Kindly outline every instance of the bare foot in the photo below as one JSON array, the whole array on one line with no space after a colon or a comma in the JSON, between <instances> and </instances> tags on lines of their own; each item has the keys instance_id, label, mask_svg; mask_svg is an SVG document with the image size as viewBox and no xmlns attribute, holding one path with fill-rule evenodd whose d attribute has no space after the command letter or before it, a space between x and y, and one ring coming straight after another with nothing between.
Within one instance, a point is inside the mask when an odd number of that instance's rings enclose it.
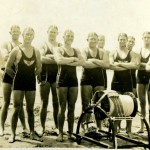
<instances>
[{"instance_id":1,"label":"bare foot","mask_svg":"<svg viewBox=\"0 0 150 150\"><path fill-rule=\"evenodd\" d=\"M8 140L9 143L14 143L15 141L15 136L13 135L11 135Z\"/></svg>"},{"instance_id":2,"label":"bare foot","mask_svg":"<svg viewBox=\"0 0 150 150\"><path fill-rule=\"evenodd\" d=\"M126 129L127 128L122 128L121 126L120 130L125 131Z\"/></svg>"},{"instance_id":3,"label":"bare foot","mask_svg":"<svg viewBox=\"0 0 150 150\"><path fill-rule=\"evenodd\" d=\"M22 134L21 132L21 137L24 138L29 138L30 137L30 133L27 129L23 129Z\"/></svg>"},{"instance_id":4,"label":"bare foot","mask_svg":"<svg viewBox=\"0 0 150 150\"><path fill-rule=\"evenodd\" d=\"M43 141L38 135L35 131L34 133L31 133L30 136L31 139L34 140L38 141L43 142Z\"/></svg>"},{"instance_id":5,"label":"bare foot","mask_svg":"<svg viewBox=\"0 0 150 150\"><path fill-rule=\"evenodd\" d=\"M86 131L85 132L85 128L81 128L80 135L83 136L84 136Z\"/></svg>"},{"instance_id":6,"label":"bare foot","mask_svg":"<svg viewBox=\"0 0 150 150\"><path fill-rule=\"evenodd\" d=\"M27 129L23 129L24 134L25 133L29 133L29 130Z\"/></svg>"},{"instance_id":7,"label":"bare foot","mask_svg":"<svg viewBox=\"0 0 150 150\"><path fill-rule=\"evenodd\" d=\"M132 133L131 132L127 132L128 136L128 137L132 139Z\"/></svg>"},{"instance_id":8,"label":"bare foot","mask_svg":"<svg viewBox=\"0 0 150 150\"><path fill-rule=\"evenodd\" d=\"M144 133L144 129L140 129L135 132L137 133Z\"/></svg>"},{"instance_id":9,"label":"bare foot","mask_svg":"<svg viewBox=\"0 0 150 150\"><path fill-rule=\"evenodd\" d=\"M63 135L68 135L68 132L67 131L63 131Z\"/></svg>"},{"instance_id":10,"label":"bare foot","mask_svg":"<svg viewBox=\"0 0 150 150\"><path fill-rule=\"evenodd\" d=\"M42 128L39 132L38 132L40 137L42 137L44 135L45 131L46 130Z\"/></svg>"},{"instance_id":11,"label":"bare foot","mask_svg":"<svg viewBox=\"0 0 150 150\"><path fill-rule=\"evenodd\" d=\"M68 140L72 141L76 141L76 137L71 134L68 134Z\"/></svg>"},{"instance_id":12,"label":"bare foot","mask_svg":"<svg viewBox=\"0 0 150 150\"><path fill-rule=\"evenodd\" d=\"M120 128L118 128L117 131L117 133L120 133Z\"/></svg>"},{"instance_id":13,"label":"bare foot","mask_svg":"<svg viewBox=\"0 0 150 150\"><path fill-rule=\"evenodd\" d=\"M56 140L56 141L61 142L63 142L63 134L59 134Z\"/></svg>"},{"instance_id":14,"label":"bare foot","mask_svg":"<svg viewBox=\"0 0 150 150\"><path fill-rule=\"evenodd\" d=\"M59 132L57 128L52 128L52 130L55 134L56 133L57 136Z\"/></svg>"},{"instance_id":15,"label":"bare foot","mask_svg":"<svg viewBox=\"0 0 150 150\"><path fill-rule=\"evenodd\" d=\"M0 136L4 136L4 132L1 128L0 131Z\"/></svg>"}]
</instances>

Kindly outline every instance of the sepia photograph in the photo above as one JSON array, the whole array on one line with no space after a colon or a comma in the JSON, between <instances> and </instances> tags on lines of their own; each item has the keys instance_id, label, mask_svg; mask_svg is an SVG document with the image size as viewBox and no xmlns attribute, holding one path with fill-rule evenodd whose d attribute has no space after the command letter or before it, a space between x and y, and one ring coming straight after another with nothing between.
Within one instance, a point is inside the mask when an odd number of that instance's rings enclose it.
<instances>
[{"instance_id":1,"label":"sepia photograph","mask_svg":"<svg viewBox=\"0 0 150 150\"><path fill-rule=\"evenodd\" d=\"M44 0L0 0L0 106L0 149L7 148L29 148L33 149L37 148L66 149L121 149L146 150L150 149L150 48L150 0Z\"/></svg>"}]
</instances>

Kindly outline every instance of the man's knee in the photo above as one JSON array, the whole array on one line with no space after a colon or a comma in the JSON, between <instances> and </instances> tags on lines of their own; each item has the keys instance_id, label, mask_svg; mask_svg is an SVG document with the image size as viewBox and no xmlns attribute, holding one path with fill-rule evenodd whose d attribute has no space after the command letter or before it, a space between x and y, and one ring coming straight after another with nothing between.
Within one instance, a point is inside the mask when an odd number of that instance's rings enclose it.
<instances>
[{"instance_id":1,"label":"man's knee","mask_svg":"<svg viewBox=\"0 0 150 150\"><path fill-rule=\"evenodd\" d=\"M68 108L68 112L73 112L75 108L75 107L74 103L73 105L69 105Z\"/></svg>"},{"instance_id":2,"label":"man's knee","mask_svg":"<svg viewBox=\"0 0 150 150\"><path fill-rule=\"evenodd\" d=\"M146 105L146 104L145 100L141 100L140 103L141 107L145 107Z\"/></svg>"},{"instance_id":3,"label":"man's knee","mask_svg":"<svg viewBox=\"0 0 150 150\"><path fill-rule=\"evenodd\" d=\"M43 101L42 105L41 105L43 109L47 109L48 105L48 101Z\"/></svg>"},{"instance_id":4,"label":"man's knee","mask_svg":"<svg viewBox=\"0 0 150 150\"><path fill-rule=\"evenodd\" d=\"M67 107L60 107L59 112L61 114L65 114L66 108Z\"/></svg>"},{"instance_id":5,"label":"man's knee","mask_svg":"<svg viewBox=\"0 0 150 150\"><path fill-rule=\"evenodd\" d=\"M20 107L14 106L14 111L18 113L20 112Z\"/></svg>"},{"instance_id":6,"label":"man's knee","mask_svg":"<svg viewBox=\"0 0 150 150\"><path fill-rule=\"evenodd\" d=\"M14 103L13 105L15 109L21 109L21 104L19 103Z\"/></svg>"},{"instance_id":7,"label":"man's knee","mask_svg":"<svg viewBox=\"0 0 150 150\"><path fill-rule=\"evenodd\" d=\"M33 115L34 110L31 108L26 110L28 111L27 112L29 116L32 115Z\"/></svg>"},{"instance_id":8,"label":"man's knee","mask_svg":"<svg viewBox=\"0 0 150 150\"><path fill-rule=\"evenodd\" d=\"M145 95L140 94L138 97L139 97L140 102L142 102L146 100L146 99Z\"/></svg>"},{"instance_id":9,"label":"man's knee","mask_svg":"<svg viewBox=\"0 0 150 150\"><path fill-rule=\"evenodd\" d=\"M53 99L53 107L58 107L58 100L57 99Z\"/></svg>"},{"instance_id":10,"label":"man's knee","mask_svg":"<svg viewBox=\"0 0 150 150\"><path fill-rule=\"evenodd\" d=\"M10 102L7 101L6 103L4 100L4 105L3 103L4 107L8 108L10 103Z\"/></svg>"}]
</instances>

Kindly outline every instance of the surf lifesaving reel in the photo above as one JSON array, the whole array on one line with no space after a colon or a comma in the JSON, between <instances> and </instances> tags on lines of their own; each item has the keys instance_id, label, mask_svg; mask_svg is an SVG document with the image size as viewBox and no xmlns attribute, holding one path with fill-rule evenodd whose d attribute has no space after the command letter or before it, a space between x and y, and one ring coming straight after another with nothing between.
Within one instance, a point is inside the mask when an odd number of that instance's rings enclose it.
<instances>
[{"instance_id":1,"label":"surf lifesaving reel","mask_svg":"<svg viewBox=\"0 0 150 150\"><path fill-rule=\"evenodd\" d=\"M110 91L104 90L106 91L96 91L91 99L94 103L89 106L80 116L78 122L76 130L76 133L72 133L76 136L77 143L80 144L82 139L84 139L104 147L107 148L124 148L129 147L127 148L133 147L139 145L137 146L148 148L150 149L150 131L149 126L145 118L143 118L143 121L146 127L148 135L148 144L142 143L144 142L137 141L133 139L129 139L129 137L125 137L118 134L117 133L115 128L114 123L117 120L132 120L136 115L138 111L138 105L137 100L133 93L128 92L123 94L123 95L118 93L115 91ZM89 137L90 134L81 134L81 126L86 125L88 129L88 124L92 122L88 121L90 122L85 122L85 116L90 114L94 114L95 118L99 120L103 120L107 118L108 120L109 126L108 131L100 130L96 133L95 132L91 132L92 136ZM117 138L131 142L133 144L125 145L118 145L117 140ZM103 138L111 140L111 144L105 143L102 140ZM99 138L94 139L94 136ZM103 133L103 135L100 134Z\"/></svg>"}]
</instances>

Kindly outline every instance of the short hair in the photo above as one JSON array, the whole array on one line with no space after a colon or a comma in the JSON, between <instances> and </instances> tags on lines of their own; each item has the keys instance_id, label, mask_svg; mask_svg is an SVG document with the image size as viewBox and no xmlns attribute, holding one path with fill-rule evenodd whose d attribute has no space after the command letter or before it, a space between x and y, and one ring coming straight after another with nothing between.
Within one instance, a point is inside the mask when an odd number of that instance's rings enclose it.
<instances>
[{"instance_id":1,"label":"short hair","mask_svg":"<svg viewBox=\"0 0 150 150\"><path fill-rule=\"evenodd\" d=\"M128 36L128 40L130 38L134 40L135 42L135 37L133 36Z\"/></svg>"},{"instance_id":2,"label":"short hair","mask_svg":"<svg viewBox=\"0 0 150 150\"><path fill-rule=\"evenodd\" d=\"M120 33L118 36L118 41L120 37L121 36L125 36L128 40L128 37L126 33Z\"/></svg>"},{"instance_id":3,"label":"short hair","mask_svg":"<svg viewBox=\"0 0 150 150\"><path fill-rule=\"evenodd\" d=\"M35 33L33 28L29 27L28 27L24 29L23 34L24 36L24 33L28 30L33 31L31 32Z\"/></svg>"},{"instance_id":4,"label":"short hair","mask_svg":"<svg viewBox=\"0 0 150 150\"><path fill-rule=\"evenodd\" d=\"M98 36L96 32L91 32L88 34L88 38L87 39L91 36L96 36L98 39Z\"/></svg>"},{"instance_id":5,"label":"short hair","mask_svg":"<svg viewBox=\"0 0 150 150\"><path fill-rule=\"evenodd\" d=\"M97 36L99 37L97 38L103 37L105 40L105 36L101 34Z\"/></svg>"},{"instance_id":6,"label":"short hair","mask_svg":"<svg viewBox=\"0 0 150 150\"><path fill-rule=\"evenodd\" d=\"M57 30L58 32L58 27L55 25L50 25L48 28L47 32L49 32L50 29L53 28Z\"/></svg>"},{"instance_id":7,"label":"short hair","mask_svg":"<svg viewBox=\"0 0 150 150\"><path fill-rule=\"evenodd\" d=\"M71 33L74 34L74 32L72 30L68 29L66 30L65 30L63 35L65 36L67 33Z\"/></svg>"},{"instance_id":8,"label":"short hair","mask_svg":"<svg viewBox=\"0 0 150 150\"><path fill-rule=\"evenodd\" d=\"M143 33L143 37L145 34L149 34L150 36L150 32L148 31L147 31Z\"/></svg>"},{"instance_id":9,"label":"short hair","mask_svg":"<svg viewBox=\"0 0 150 150\"><path fill-rule=\"evenodd\" d=\"M10 33L13 29L14 28L18 28L20 31L20 27L17 25L12 25L10 29Z\"/></svg>"}]
</instances>

